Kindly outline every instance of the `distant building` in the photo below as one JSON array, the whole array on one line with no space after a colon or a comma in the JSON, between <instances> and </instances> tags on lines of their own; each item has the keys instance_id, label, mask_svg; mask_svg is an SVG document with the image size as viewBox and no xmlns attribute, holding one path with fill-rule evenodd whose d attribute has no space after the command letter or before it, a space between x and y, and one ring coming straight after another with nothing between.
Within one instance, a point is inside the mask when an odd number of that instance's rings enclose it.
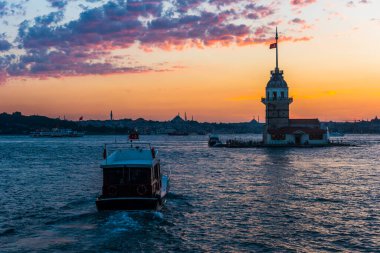
<instances>
[{"instance_id":1,"label":"distant building","mask_svg":"<svg viewBox=\"0 0 380 253\"><path fill-rule=\"evenodd\" d=\"M110 115L110 119L112 122L113 118L113 111L111 109Z\"/></svg>"},{"instance_id":2,"label":"distant building","mask_svg":"<svg viewBox=\"0 0 380 253\"><path fill-rule=\"evenodd\" d=\"M178 115L174 117L171 121L173 123L183 123L184 122L184 118L183 120L178 112Z\"/></svg>"},{"instance_id":3,"label":"distant building","mask_svg":"<svg viewBox=\"0 0 380 253\"><path fill-rule=\"evenodd\" d=\"M271 145L321 145L329 143L327 130L321 128L320 120L316 119L289 119L289 105L293 102L293 98L289 97L289 91L288 86L283 77L283 71L278 68L278 34L276 28L276 43L271 45L270 48L276 48L276 66L275 70L271 71L271 77L266 87L266 97L262 99L262 103L264 103L266 107L266 124L264 129L263 138L264 144Z\"/></svg>"}]
</instances>

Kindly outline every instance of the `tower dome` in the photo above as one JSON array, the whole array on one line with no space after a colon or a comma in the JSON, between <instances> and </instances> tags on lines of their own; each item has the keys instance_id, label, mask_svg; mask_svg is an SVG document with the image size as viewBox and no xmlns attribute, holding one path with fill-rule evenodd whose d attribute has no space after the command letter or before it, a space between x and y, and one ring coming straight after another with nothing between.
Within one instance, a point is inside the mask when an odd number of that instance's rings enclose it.
<instances>
[{"instance_id":1,"label":"tower dome","mask_svg":"<svg viewBox=\"0 0 380 253\"><path fill-rule=\"evenodd\" d=\"M283 71L281 71L277 68L273 71L271 71L271 77L268 83L267 84L267 88L288 88L287 84L283 77Z\"/></svg>"}]
</instances>

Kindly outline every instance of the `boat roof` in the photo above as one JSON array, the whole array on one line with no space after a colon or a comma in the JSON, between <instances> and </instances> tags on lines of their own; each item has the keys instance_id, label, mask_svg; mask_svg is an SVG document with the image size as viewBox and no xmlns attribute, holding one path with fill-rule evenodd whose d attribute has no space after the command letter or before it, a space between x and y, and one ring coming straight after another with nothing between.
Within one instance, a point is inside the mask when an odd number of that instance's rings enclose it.
<instances>
[{"instance_id":1,"label":"boat roof","mask_svg":"<svg viewBox=\"0 0 380 253\"><path fill-rule=\"evenodd\" d=\"M102 163L100 167L103 168L114 168L123 167L144 168L150 168L160 161L152 156L152 149L146 147L136 146L131 146L129 147L125 147L116 149L109 155L107 157ZM156 156L158 151L154 151Z\"/></svg>"}]
</instances>

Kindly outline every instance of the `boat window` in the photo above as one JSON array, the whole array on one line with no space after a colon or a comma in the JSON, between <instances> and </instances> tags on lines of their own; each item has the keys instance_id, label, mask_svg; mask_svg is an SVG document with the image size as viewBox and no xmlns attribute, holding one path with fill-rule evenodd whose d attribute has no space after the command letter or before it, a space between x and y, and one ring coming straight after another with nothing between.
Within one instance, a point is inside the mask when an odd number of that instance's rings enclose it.
<instances>
[{"instance_id":1,"label":"boat window","mask_svg":"<svg viewBox=\"0 0 380 253\"><path fill-rule=\"evenodd\" d=\"M123 168L112 168L110 169L106 169L103 171L103 175L104 185L113 185L118 184L120 183L120 179L123 178Z\"/></svg>"},{"instance_id":2,"label":"boat window","mask_svg":"<svg viewBox=\"0 0 380 253\"><path fill-rule=\"evenodd\" d=\"M149 168L140 168L136 169L130 169L130 182L133 183L150 183L151 179L151 169Z\"/></svg>"}]
</instances>

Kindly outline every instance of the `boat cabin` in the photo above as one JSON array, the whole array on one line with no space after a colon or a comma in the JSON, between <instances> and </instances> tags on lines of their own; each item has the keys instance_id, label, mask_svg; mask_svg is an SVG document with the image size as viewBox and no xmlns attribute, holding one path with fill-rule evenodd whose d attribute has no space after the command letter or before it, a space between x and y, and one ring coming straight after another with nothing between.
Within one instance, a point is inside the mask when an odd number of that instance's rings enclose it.
<instances>
[{"instance_id":1,"label":"boat cabin","mask_svg":"<svg viewBox=\"0 0 380 253\"><path fill-rule=\"evenodd\" d=\"M141 147L139 144L131 144L130 148L116 149L109 157L108 155L100 167L103 169L103 184L102 193L103 197L153 197L160 194L161 186L161 180L160 161L156 157L156 151L152 148Z\"/></svg>"},{"instance_id":2,"label":"boat cabin","mask_svg":"<svg viewBox=\"0 0 380 253\"><path fill-rule=\"evenodd\" d=\"M106 144L104 149L103 156L104 160L101 165L103 173L103 181L102 194L97 198L96 203L98 210L156 210L161 208L165 201L169 188L170 176L161 174L160 160L157 157L157 152L149 143L135 142L131 139L129 143L120 143ZM110 150L110 155L107 154Z\"/></svg>"}]
</instances>

